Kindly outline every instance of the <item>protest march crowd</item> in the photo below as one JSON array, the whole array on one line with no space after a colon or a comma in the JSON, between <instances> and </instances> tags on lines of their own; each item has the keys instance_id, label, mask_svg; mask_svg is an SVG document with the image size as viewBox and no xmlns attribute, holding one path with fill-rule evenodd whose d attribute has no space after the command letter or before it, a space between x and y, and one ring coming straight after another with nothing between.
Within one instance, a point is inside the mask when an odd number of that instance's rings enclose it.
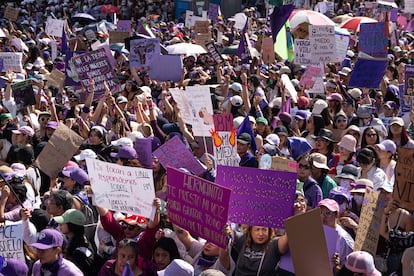
<instances>
[{"instance_id":1,"label":"protest march crowd","mask_svg":"<svg viewBox=\"0 0 414 276\"><path fill-rule=\"evenodd\" d=\"M247 276L264 275L414 275L414 193L412 189L414 150L414 21L410 21L414 6L411 2L319 1L243 1L237 13L227 18L220 13L221 1L212 0L198 11L180 7L172 0L119 1L26 0L2 4L0 8L0 96L0 275L164 275L168 276L207 275Z\"/></svg>"}]
</instances>

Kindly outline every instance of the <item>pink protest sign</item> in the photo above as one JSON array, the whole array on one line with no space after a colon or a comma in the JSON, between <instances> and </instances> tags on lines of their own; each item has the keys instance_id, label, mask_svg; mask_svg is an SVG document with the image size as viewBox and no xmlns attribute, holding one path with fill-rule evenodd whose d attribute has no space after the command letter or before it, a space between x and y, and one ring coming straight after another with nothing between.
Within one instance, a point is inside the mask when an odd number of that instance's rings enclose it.
<instances>
[{"instance_id":1,"label":"pink protest sign","mask_svg":"<svg viewBox=\"0 0 414 276\"><path fill-rule=\"evenodd\" d=\"M213 115L214 127L216 131L231 131L234 125L233 124L233 117L231 113L229 114L215 114Z\"/></svg>"},{"instance_id":2,"label":"pink protest sign","mask_svg":"<svg viewBox=\"0 0 414 276\"><path fill-rule=\"evenodd\" d=\"M303 87L308 89L313 87L317 78L318 77L321 70L322 69L318 66L314 66L308 65L305 72L301 78L300 83Z\"/></svg>"},{"instance_id":3,"label":"pink protest sign","mask_svg":"<svg viewBox=\"0 0 414 276\"><path fill-rule=\"evenodd\" d=\"M284 220L293 215L293 208L296 188L297 174L292 172L277 171L243 167L218 166L217 171L216 183L231 189L232 193L230 201L229 216L229 220L235 223L278 228L284 228Z\"/></svg>"},{"instance_id":4,"label":"pink protest sign","mask_svg":"<svg viewBox=\"0 0 414 276\"><path fill-rule=\"evenodd\" d=\"M153 153L154 157L155 155L165 169L169 166L176 168L185 168L197 175L201 175L204 171L204 169L201 165L187 148L178 136L174 136L173 138L169 140L155 151Z\"/></svg>"},{"instance_id":5,"label":"pink protest sign","mask_svg":"<svg viewBox=\"0 0 414 276\"><path fill-rule=\"evenodd\" d=\"M173 168L168 167L167 171L168 193L168 216L170 221L194 234L203 238L223 248L226 248L226 237L223 230L227 222L228 211L231 191L229 189L195 176L185 173Z\"/></svg>"}]
</instances>

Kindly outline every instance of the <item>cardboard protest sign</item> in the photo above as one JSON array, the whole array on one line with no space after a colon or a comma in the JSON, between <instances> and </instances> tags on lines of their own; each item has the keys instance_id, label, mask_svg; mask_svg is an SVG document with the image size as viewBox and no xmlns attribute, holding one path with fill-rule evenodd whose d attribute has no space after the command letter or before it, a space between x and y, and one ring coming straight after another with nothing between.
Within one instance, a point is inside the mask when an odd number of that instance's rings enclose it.
<instances>
[{"instance_id":1,"label":"cardboard protest sign","mask_svg":"<svg viewBox=\"0 0 414 276\"><path fill-rule=\"evenodd\" d=\"M109 36L109 42L110 44L117 43L124 43L125 38L129 37L129 32L117 31L110 31L108 32Z\"/></svg>"},{"instance_id":2,"label":"cardboard protest sign","mask_svg":"<svg viewBox=\"0 0 414 276\"><path fill-rule=\"evenodd\" d=\"M140 67L149 66L152 58L160 55L160 42L159 38L153 38L149 39L134 39L130 41L130 53L129 58L130 62L130 66L135 68Z\"/></svg>"},{"instance_id":3,"label":"cardboard protest sign","mask_svg":"<svg viewBox=\"0 0 414 276\"><path fill-rule=\"evenodd\" d=\"M204 21L196 20L193 27L193 31L196 33L206 33L210 32L209 27L209 21Z\"/></svg>"},{"instance_id":4,"label":"cardboard protest sign","mask_svg":"<svg viewBox=\"0 0 414 276\"><path fill-rule=\"evenodd\" d=\"M213 243L222 248L227 248L226 237L224 232L224 228L227 223L230 196L231 192L229 189L203 179L180 171L170 167L167 169L168 195L168 217L171 222L208 241Z\"/></svg>"},{"instance_id":5,"label":"cardboard protest sign","mask_svg":"<svg viewBox=\"0 0 414 276\"><path fill-rule=\"evenodd\" d=\"M209 86L205 85L201 85L197 86L187 86L186 90L172 89L170 91L174 98L177 103L185 123L192 125L192 130L195 136L210 136L210 130L213 129L213 111L211 99Z\"/></svg>"},{"instance_id":6,"label":"cardboard protest sign","mask_svg":"<svg viewBox=\"0 0 414 276\"><path fill-rule=\"evenodd\" d=\"M306 89L312 88L318 76L320 75L321 69L319 66L314 66L308 65L306 68L306 70L302 76L300 80L300 85L301 85Z\"/></svg>"},{"instance_id":7,"label":"cardboard protest sign","mask_svg":"<svg viewBox=\"0 0 414 276\"><path fill-rule=\"evenodd\" d=\"M284 171L296 173L297 171L298 166L297 162L293 161L289 159L277 156L273 156L272 158L271 167L272 170L280 171Z\"/></svg>"},{"instance_id":8,"label":"cardboard protest sign","mask_svg":"<svg viewBox=\"0 0 414 276\"><path fill-rule=\"evenodd\" d=\"M118 20L116 26L117 24L117 31L122 32L129 32L127 33L131 32L131 20Z\"/></svg>"},{"instance_id":9,"label":"cardboard protest sign","mask_svg":"<svg viewBox=\"0 0 414 276\"><path fill-rule=\"evenodd\" d=\"M23 230L22 221L15 222L7 221L6 222L5 226L0 228L0 255L5 259L17 259L25 262L25 257L23 245Z\"/></svg>"},{"instance_id":10,"label":"cardboard protest sign","mask_svg":"<svg viewBox=\"0 0 414 276\"><path fill-rule=\"evenodd\" d=\"M183 67L183 62L182 58L178 55L159 55L157 56L153 56L149 64L149 69L148 73L151 79L159 81L172 81L177 82L181 79L181 75Z\"/></svg>"},{"instance_id":11,"label":"cardboard protest sign","mask_svg":"<svg viewBox=\"0 0 414 276\"><path fill-rule=\"evenodd\" d=\"M152 169L152 148L151 139L147 138L137 138L137 139L134 143L134 149L136 150L138 157L138 159L140 162L145 168Z\"/></svg>"},{"instance_id":12,"label":"cardboard protest sign","mask_svg":"<svg viewBox=\"0 0 414 276\"><path fill-rule=\"evenodd\" d=\"M360 23L359 41L360 51L361 51L373 57L383 58L386 57L388 44L388 39L385 35L385 22L379 22L375 23Z\"/></svg>"},{"instance_id":13,"label":"cardboard protest sign","mask_svg":"<svg viewBox=\"0 0 414 276\"><path fill-rule=\"evenodd\" d=\"M63 88L64 83L65 79L65 74L62 72L56 69L53 69L50 74L46 76L47 81L46 83L46 87L54 86L59 88L59 90L60 92Z\"/></svg>"},{"instance_id":14,"label":"cardboard protest sign","mask_svg":"<svg viewBox=\"0 0 414 276\"><path fill-rule=\"evenodd\" d=\"M212 137L213 143L214 155L216 159L216 165L239 166L240 159L237 153L237 132L233 125L233 118L232 114L213 114L214 126L214 130L210 131Z\"/></svg>"},{"instance_id":15,"label":"cardboard protest sign","mask_svg":"<svg viewBox=\"0 0 414 276\"><path fill-rule=\"evenodd\" d=\"M313 63L311 52L311 47L310 40L306 39L295 39L294 41L295 45L294 50L294 59L295 63L300 64L308 65Z\"/></svg>"},{"instance_id":16,"label":"cardboard protest sign","mask_svg":"<svg viewBox=\"0 0 414 276\"><path fill-rule=\"evenodd\" d=\"M176 168L185 168L187 169L196 175L200 175L204 172L204 168L201 165L187 148L178 136L175 136L171 139L170 139L155 151L154 150L153 155L157 158L165 169L169 166Z\"/></svg>"},{"instance_id":17,"label":"cardboard protest sign","mask_svg":"<svg viewBox=\"0 0 414 276\"><path fill-rule=\"evenodd\" d=\"M230 201L229 216L230 221L237 223L278 228L284 228L283 220L293 215L293 207L295 196L297 174L295 173L243 167L217 166L217 170L216 183L231 189L232 193Z\"/></svg>"},{"instance_id":18,"label":"cardboard protest sign","mask_svg":"<svg viewBox=\"0 0 414 276\"><path fill-rule=\"evenodd\" d=\"M311 53L312 53L311 57L312 63L317 64L321 62L327 63L329 62L333 62L336 54L335 37L335 33L334 26L323 26L309 25L309 40L311 45Z\"/></svg>"},{"instance_id":19,"label":"cardboard protest sign","mask_svg":"<svg viewBox=\"0 0 414 276\"><path fill-rule=\"evenodd\" d=\"M46 24L45 31L47 35L58 37L62 37L62 31L66 22L65 20L53 19L52 17L48 17Z\"/></svg>"},{"instance_id":20,"label":"cardboard protest sign","mask_svg":"<svg viewBox=\"0 0 414 276\"><path fill-rule=\"evenodd\" d=\"M126 213L142 215L148 218L153 219L155 215L155 207L153 204L155 197L155 190L153 182L153 175L151 169L123 166L116 164L105 162L95 159L87 158L86 161L92 189L93 188L95 204L112 210Z\"/></svg>"},{"instance_id":21,"label":"cardboard protest sign","mask_svg":"<svg viewBox=\"0 0 414 276\"><path fill-rule=\"evenodd\" d=\"M36 104L35 96L31 82L31 79L19 82L12 84L12 92L17 109L20 109L26 106L28 106Z\"/></svg>"},{"instance_id":22,"label":"cardboard protest sign","mask_svg":"<svg viewBox=\"0 0 414 276\"><path fill-rule=\"evenodd\" d=\"M114 70L109 61L106 53L104 49L101 48L97 50L89 52L79 55L73 57L72 60L79 77L80 82L87 92L87 93L91 93L89 85L90 79L93 79L95 84L94 93L94 99L98 99L106 93L104 82L108 83L109 89L112 93L114 93L121 90L118 82L118 78L114 71Z\"/></svg>"},{"instance_id":23,"label":"cardboard protest sign","mask_svg":"<svg viewBox=\"0 0 414 276\"><path fill-rule=\"evenodd\" d=\"M4 18L5 18L11 21L16 21L18 17L20 8L15 8L8 6L7 6L4 12Z\"/></svg>"},{"instance_id":24,"label":"cardboard protest sign","mask_svg":"<svg viewBox=\"0 0 414 276\"><path fill-rule=\"evenodd\" d=\"M275 60L274 44L272 38L270 37L265 37L262 42L262 49L261 54L263 61L263 63L268 64L272 64Z\"/></svg>"},{"instance_id":25,"label":"cardboard protest sign","mask_svg":"<svg viewBox=\"0 0 414 276\"><path fill-rule=\"evenodd\" d=\"M35 161L35 165L47 175L52 178L56 177L58 174L66 164L73 156L76 152L81 144L83 143L84 139L65 125L63 124L59 124L58 127L40 154Z\"/></svg>"},{"instance_id":26,"label":"cardboard protest sign","mask_svg":"<svg viewBox=\"0 0 414 276\"><path fill-rule=\"evenodd\" d=\"M205 48L206 48L205 45L210 42L212 41L212 36L211 32L207 32L209 33L197 33L194 40L195 42L195 44L199 45Z\"/></svg>"},{"instance_id":27,"label":"cardboard protest sign","mask_svg":"<svg viewBox=\"0 0 414 276\"><path fill-rule=\"evenodd\" d=\"M0 57L3 61L3 65L2 72L5 72L9 70L20 73L23 69L22 62L22 56L23 56L21 52L0 52Z\"/></svg>"},{"instance_id":28,"label":"cardboard protest sign","mask_svg":"<svg viewBox=\"0 0 414 276\"><path fill-rule=\"evenodd\" d=\"M358 58L351 75L349 83L349 87L368 88L379 88L380 82L382 81L386 68L388 64L388 59L376 59Z\"/></svg>"},{"instance_id":29,"label":"cardboard protest sign","mask_svg":"<svg viewBox=\"0 0 414 276\"><path fill-rule=\"evenodd\" d=\"M406 209L410 211L414 211L414 149L408 149L399 147L397 150L398 158L395 170L395 181L393 195L394 199L400 202L400 207Z\"/></svg>"},{"instance_id":30,"label":"cardboard protest sign","mask_svg":"<svg viewBox=\"0 0 414 276\"><path fill-rule=\"evenodd\" d=\"M221 55L217 49L214 43L215 42L208 42L210 43L206 43L205 46L210 54L213 58L215 60L216 64L220 64L224 62L224 61Z\"/></svg>"},{"instance_id":31,"label":"cardboard protest sign","mask_svg":"<svg viewBox=\"0 0 414 276\"><path fill-rule=\"evenodd\" d=\"M362 250L367 252L374 256L376 254L378 241L379 237L379 229L381 221L382 214L385 207L385 198L380 199L379 194L375 191L368 188L365 194L360 217L358 230L356 235L354 247L354 251L360 251Z\"/></svg>"},{"instance_id":32,"label":"cardboard protest sign","mask_svg":"<svg viewBox=\"0 0 414 276\"><path fill-rule=\"evenodd\" d=\"M295 216L286 220L285 223L286 228L289 238L289 247L293 262L295 274L297 276L309 276L309 272L312 271L312 275L332 275L331 262L331 257L326 246L320 246L326 243L323 226L320 216L320 209L317 208L301 215ZM303 229L306 229L307 235L303 235Z\"/></svg>"}]
</instances>

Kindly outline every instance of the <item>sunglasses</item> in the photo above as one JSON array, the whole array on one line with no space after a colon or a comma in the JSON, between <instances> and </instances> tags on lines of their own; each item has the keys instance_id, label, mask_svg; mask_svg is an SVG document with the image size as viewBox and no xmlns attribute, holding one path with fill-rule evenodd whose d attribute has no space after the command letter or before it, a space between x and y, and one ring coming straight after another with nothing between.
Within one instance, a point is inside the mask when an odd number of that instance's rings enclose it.
<instances>
[{"instance_id":1,"label":"sunglasses","mask_svg":"<svg viewBox=\"0 0 414 276\"><path fill-rule=\"evenodd\" d=\"M311 166L307 165L299 164L298 167L299 169L303 169L307 170L311 169Z\"/></svg>"},{"instance_id":2,"label":"sunglasses","mask_svg":"<svg viewBox=\"0 0 414 276\"><path fill-rule=\"evenodd\" d=\"M124 230L128 230L132 231L136 229L137 226L135 225L130 225L126 223L123 223L121 224Z\"/></svg>"},{"instance_id":3,"label":"sunglasses","mask_svg":"<svg viewBox=\"0 0 414 276\"><path fill-rule=\"evenodd\" d=\"M335 121L338 123L345 123L348 121L345 119L339 119Z\"/></svg>"},{"instance_id":4,"label":"sunglasses","mask_svg":"<svg viewBox=\"0 0 414 276\"><path fill-rule=\"evenodd\" d=\"M378 135L375 133L369 133L371 134L366 134L367 137L375 137Z\"/></svg>"},{"instance_id":5,"label":"sunglasses","mask_svg":"<svg viewBox=\"0 0 414 276\"><path fill-rule=\"evenodd\" d=\"M51 119L47 117L43 117L41 118L40 119L41 122L49 121Z\"/></svg>"}]
</instances>

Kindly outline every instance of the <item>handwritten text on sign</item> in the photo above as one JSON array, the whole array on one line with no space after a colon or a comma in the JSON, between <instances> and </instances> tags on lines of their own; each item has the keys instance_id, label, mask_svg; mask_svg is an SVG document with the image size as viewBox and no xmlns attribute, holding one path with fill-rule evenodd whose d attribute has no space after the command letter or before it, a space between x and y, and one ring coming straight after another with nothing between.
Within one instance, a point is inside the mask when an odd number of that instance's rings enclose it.
<instances>
[{"instance_id":1,"label":"handwritten text on sign","mask_svg":"<svg viewBox=\"0 0 414 276\"><path fill-rule=\"evenodd\" d=\"M122 166L93 159L87 158L86 160L91 184L95 197L95 202L97 206L105 207L111 210L140 215L153 219L155 214L155 209L153 205L153 201L155 197L155 192L153 182L152 170L148 169Z\"/></svg>"},{"instance_id":2,"label":"handwritten text on sign","mask_svg":"<svg viewBox=\"0 0 414 276\"><path fill-rule=\"evenodd\" d=\"M414 149L398 148L397 152L398 154L398 159L397 164L395 170L395 182L393 194L393 198L399 201L402 208L412 211L414 210L414 161Z\"/></svg>"},{"instance_id":3,"label":"handwritten text on sign","mask_svg":"<svg viewBox=\"0 0 414 276\"><path fill-rule=\"evenodd\" d=\"M14 222L7 222L5 226L0 229L0 255L7 259L18 259L22 261L26 261L25 260L23 249L23 234L22 221L16 223Z\"/></svg>"},{"instance_id":4,"label":"handwritten text on sign","mask_svg":"<svg viewBox=\"0 0 414 276\"><path fill-rule=\"evenodd\" d=\"M290 172L263 170L252 168L240 167L218 166L217 171L216 183L229 188L233 191L230 201L229 216L229 220L233 222L251 225L280 228L284 228L284 220L293 215L293 207L295 196L297 174Z\"/></svg>"},{"instance_id":5,"label":"handwritten text on sign","mask_svg":"<svg viewBox=\"0 0 414 276\"><path fill-rule=\"evenodd\" d=\"M226 238L223 231L227 221L230 196L230 189L222 187L216 184L169 167L167 171L168 193L168 215L170 220L181 227L223 248L226 248Z\"/></svg>"},{"instance_id":6,"label":"handwritten text on sign","mask_svg":"<svg viewBox=\"0 0 414 276\"><path fill-rule=\"evenodd\" d=\"M365 192L364 201L362 207L357 234L355 240L354 250L358 251L362 250L368 252L373 255L375 255L377 250L377 246L379 237L379 229L382 213L384 208L385 200L380 198L378 193L372 190L368 189L366 193Z\"/></svg>"},{"instance_id":7,"label":"handwritten text on sign","mask_svg":"<svg viewBox=\"0 0 414 276\"><path fill-rule=\"evenodd\" d=\"M72 59L75 66L81 82L83 86L90 93L90 89L89 85L90 79L93 79L95 83L94 96L95 99L99 99L105 93L104 82L106 81L109 87L110 91L114 92L119 91L118 79L114 72L113 68L112 68L107 55L104 48L97 49L98 50L75 56Z\"/></svg>"},{"instance_id":8,"label":"handwritten text on sign","mask_svg":"<svg viewBox=\"0 0 414 276\"><path fill-rule=\"evenodd\" d=\"M309 25L309 37L311 48L313 63L325 62L329 62L334 61L335 55L336 55L335 36L334 26L321 26Z\"/></svg>"}]
</instances>

